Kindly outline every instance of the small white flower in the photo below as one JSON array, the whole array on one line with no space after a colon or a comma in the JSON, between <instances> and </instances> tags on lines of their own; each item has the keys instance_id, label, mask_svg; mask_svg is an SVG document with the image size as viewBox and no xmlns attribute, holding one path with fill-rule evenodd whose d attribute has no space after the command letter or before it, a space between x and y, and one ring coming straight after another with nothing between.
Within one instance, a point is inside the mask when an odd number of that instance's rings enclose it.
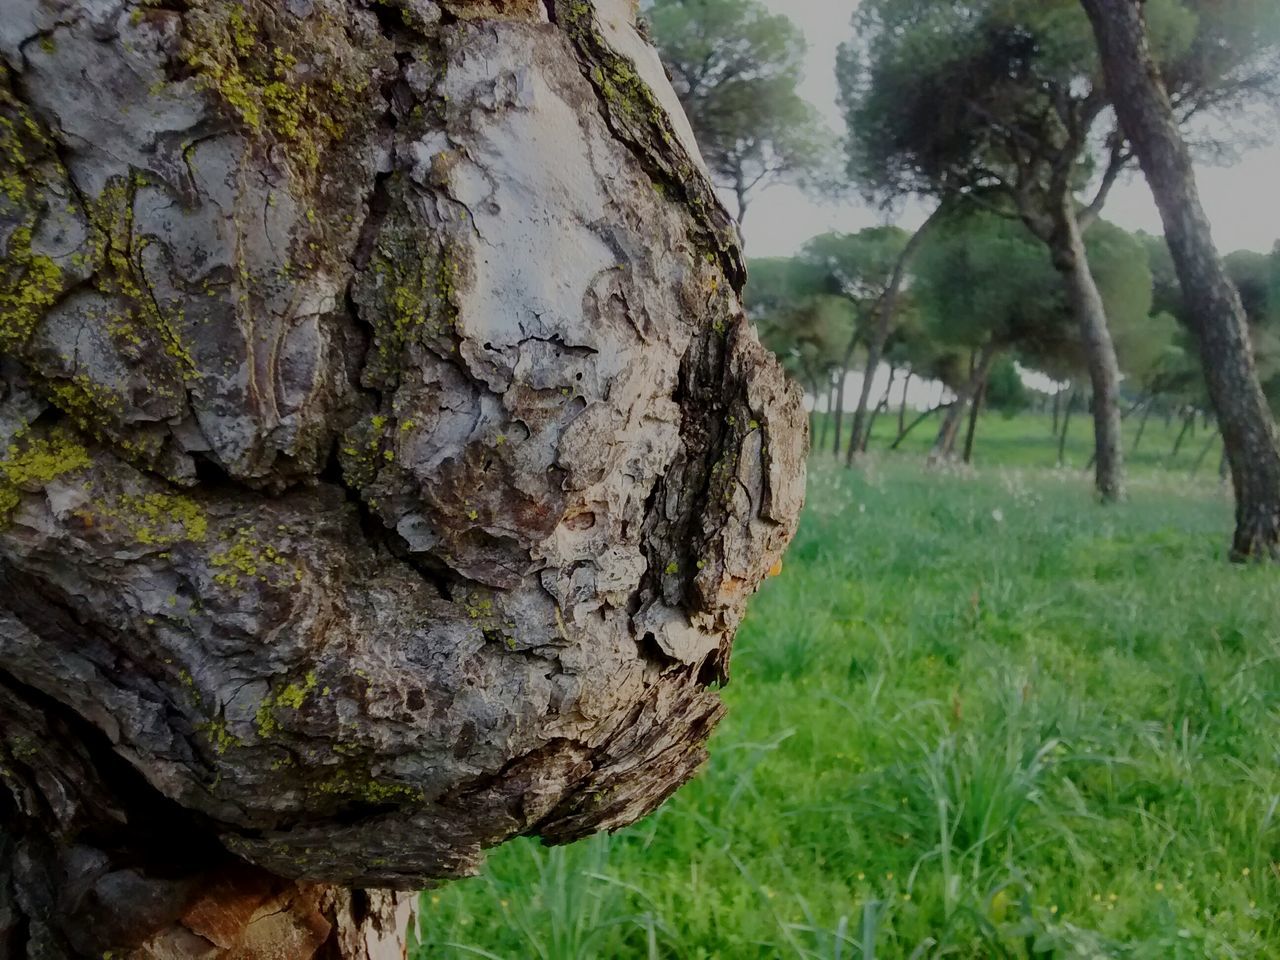
<instances>
[{"instance_id":1,"label":"small white flower","mask_svg":"<svg viewBox=\"0 0 1280 960\"><path fill-rule=\"evenodd\" d=\"M1000 508L995 508L992 512L992 517L995 522L1000 523L1004 522L1004 514Z\"/></svg>"},{"instance_id":2,"label":"small white flower","mask_svg":"<svg viewBox=\"0 0 1280 960\"><path fill-rule=\"evenodd\" d=\"M865 503L859 503L859 514L866 514L866 507Z\"/></svg>"}]
</instances>

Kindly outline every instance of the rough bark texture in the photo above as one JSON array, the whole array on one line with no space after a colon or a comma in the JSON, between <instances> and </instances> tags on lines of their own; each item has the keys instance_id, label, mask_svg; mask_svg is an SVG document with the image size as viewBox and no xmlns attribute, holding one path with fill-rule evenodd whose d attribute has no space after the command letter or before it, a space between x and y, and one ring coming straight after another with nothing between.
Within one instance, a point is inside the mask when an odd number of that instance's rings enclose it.
<instances>
[{"instance_id":1,"label":"rough bark texture","mask_svg":"<svg viewBox=\"0 0 1280 960\"><path fill-rule=\"evenodd\" d=\"M1067 194L1055 216L1053 235L1049 243L1053 264L1063 279L1070 305L1079 327L1092 387L1095 446L1094 463L1096 492L1103 502L1116 502L1125 496L1119 388L1122 376L1106 317L1105 306L1090 267L1082 235L1074 208L1075 200Z\"/></svg>"},{"instance_id":2,"label":"rough bark texture","mask_svg":"<svg viewBox=\"0 0 1280 960\"><path fill-rule=\"evenodd\" d=\"M1096 34L1112 103L1140 161L1158 206L1204 364L1205 376L1230 464L1236 503L1236 528L1232 551L1234 558L1280 559L1280 440L1258 379L1244 308L1213 242L1211 227L1199 198L1192 159L1180 132L1166 91L1148 47L1141 6L1129 0L1083 0Z\"/></svg>"},{"instance_id":3,"label":"rough bark texture","mask_svg":"<svg viewBox=\"0 0 1280 960\"><path fill-rule=\"evenodd\" d=\"M695 772L722 707L714 692L747 601L792 537L802 499L806 425L800 394L756 341L737 300L744 276L733 224L717 202L659 61L635 30L631 0L432 2L428 0L6 0L0 29L0 733L0 956L395 956L402 948L405 899L361 889L406 889L476 871L484 849L523 833L560 843L641 818Z\"/></svg>"}]
</instances>

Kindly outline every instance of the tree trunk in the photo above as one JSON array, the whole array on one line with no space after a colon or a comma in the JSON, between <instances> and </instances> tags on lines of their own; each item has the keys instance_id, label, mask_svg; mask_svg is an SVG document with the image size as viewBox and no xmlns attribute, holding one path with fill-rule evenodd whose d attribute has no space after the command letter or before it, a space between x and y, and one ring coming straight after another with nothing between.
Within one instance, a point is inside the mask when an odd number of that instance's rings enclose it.
<instances>
[{"instance_id":1,"label":"tree trunk","mask_svg":"<svg viewBox=\"0 0 1280 960\"><path fill-rule=\"evenodd\" d=\"M834 457L838 458L840 454L842 441L844 412L844 401L851 360L857 345L857 337L855 334L847 349L838 373L836 392L836 403L833 421L833 433L832 453Z\"/></svg>"},{"instance_id":2,"label":"tree trunk","mask_svg":"<svg viewBox=\"0 0 1280 960\"><path fill-rule=\"evenodd\" d=\"M1058 391L1053 395L1052 416L1052 434L1056 439L1059 435L1060 419L1060 402L1063 391Z\"/></svg>"},{"instance_id":3,"label":"tree trunk","mask_svg":"<svg viewBox=\"0 0 1280 960\"><path fill-rule=\"evenodd\" d=\"M863 431L874 376L882 360L885 346L892 331L897 312L901 288L908 269L930 229L943 218L945 206L940 204L908 240L897 260L890 281L875 308L876 324L868 344L868 355L858 403L854 413L846 465L851 464L855 453L867 446Z\"/></svg>"},{"instance_id":4,"label":"tree trunk","mask_svg":"<svg viewBox=\"0 0 1280 960\"><path fill-rule=\"evenodd\" d=\"M1195 413L1193 410L1190 414L1184 417L1182 426L1177 436L1169 457L1169 462L1171 466L1177 458L1184 441L1194 424Z\"/></svg>"},{"instance_id":5,"label":"tree trunk","mask_svg":"<svg viewBox=\"0 0 1280 960\"><path fill-rule=\"evenodd\" d=\"M898 436L900 437L906 432L906 415L910 386L913 375L909 368L903 383L902 392L898 415Z\"/></svg>"},{"instance_id":6,"label":"tree trunk","mask_svg":"<svg viewBox=\"0 0 1280 960\"><path fill-rule=\"evenodd\" d=\"M836 389L834 381L830 384L827 393L826 415L822 418L821 431L821 435L817 443L814 444L814 448L818 450L825 450L835 405L835 393Z\"/></svg>"},{"instance_id":7,"label":"tree trunk","mask_svg":"<svg viewBox=\"0 0 1280 960\"><path fill-rule=\"evenodd\" d=\"M403 956L409 890L477 871L486 849L520 834L558 843L630 823L652 810L696 771L722 708L716 693L745 604L793 535L802 498L806 426L801 394L757 341L738 300L745 274L733 224L716 199L659 62L635 28L630 0L478 3L222 0L175 4L8 0L0 21L0 781L0 957L382 958Z\"/></svg>"},{"instance_id":8,"label":"tree trunk","mask_svg":"<svg viewBox=\"0 0 1280 960\"><path fill-rule=\"evenodd\" d=\"M881 412L889 409L892 392L897 376L897 368L891 366L889 381L884 395L880 402L874 407L867 422L866 428L861 437L860 442L859 453L865 453L870 439L873 433L876 420Z\"/></svg>"},{"instance_id":9,"label":"tree trunk","mask_svg":"<svg viewBox=\"0 0 1280 960\"><path fill-rule=\"evenodd\" d=\"M960 426L969 403L975 396L988 375L992 365L998 354L998 349L992 342L983 346L973 365L969 379L957 393L956 399L945 415L933 447L928 455L927 462L930 466L937 465L951 458Z\"/></svg>"},{"instance_id":10,"label":"tree trunk","mask_svg":"<svg viewBox=\"0 0 1280 960\"><path fill-rule=\"evenodd\" d=\"M989 375L988 369L988 376L983 377L974 396L971 406L963 454L963 463L971 464L978 419L985 400Z\"/></svg>"},{"instance_id":11,"label":"tree trunk","mask_svg":"<svg viewBox=\"0 0 1280 960\"><path fill-rule=\"evenodd\" d=\"M1143 437L1148 421L1155 403L1154 398L1145 405L1140 421L1138 429L1132 449L1131 454L1136 454Z\"/></svg>"},{"instance_id":12,"label":"tree trunk","mask_svg":"<svg viewBox=\"0 0 1280 960\"><path fill-rule=\"evenodd\" d=\"M944 403L922 412L908 425L901 431L889 447L891 451L897 450L909 434L924 421L935 414L951 409L955 403Z\"/></svg>"},{"instance_id":13,"label":"tree trunk","mask_svg":"<svg viewBox=\"0 0 1280 960\"><path fill-rule=\"evenodd\" d=\"M1057 465L1060 469L1065 466L1065 450L1075 398L1074 387L1069 387L1062 422L1061 431L1058 437Z\"/></svg>"},{"instance_id":14,"label":"tree trunk","mask_svg":"<svg viewBox=\"0 0 1280 960\"><path fill-rule=\"evenodd\" d=\"M1091 382L1095 445L1095 485L1098 496L1104 503L1118 501L1124 497L1123 459L1119 391L1121 375L1101 296L1089 265L1083 239L1074 209L1074 198L1068 194L1055 212L1055 229L1050 244L1052 259L1065 284L1068 299L1079 328Z\"/></svg>"},{"instance_id":15,"label":"tree trunk","mask_svg":"<svg viewBox=\"0 0 1280 960\"><path fill-rule=\"evenodd\" d=\"M1218 439L1216 435L1211 435L1203 447L1193 464L1190 471L1191 476L1196 476L1201 468Z\"/></svg>"},{"instance_id":16,"label":"tree trunk","mask_svg":"<svg viewBox=\"0 0 1280 960\"><path fill-rule=\"evenodd\" d=\"M808 422L809 436L813 437L817 435L817 419L819 415L820 395L820 390L818 382L815 378L808 381L809 392L813 399L811 408L808 417Z\"/></svg>"},{"instance_id":17,"label":"tree trunk","mask_svg":"<svg viewBox=\"0 0 1280 960\"><path fill-rule=\"evenodd\" d=\"M1280 559L1280 440L1259 381L1244 308L1213 242L1211 226L1200 202L1191 155L1181 136L1170 101L1148 47L1141 6L1124 0L1083 0L1099 45L1109 90L1123 128L1133 144L1161 214L1169 246L1187 303L1189 320L1203 358L1205 377L1231 468L1236 504L1236 526L1231 555L1236 559Z\"/></svg>"}]
</instances>

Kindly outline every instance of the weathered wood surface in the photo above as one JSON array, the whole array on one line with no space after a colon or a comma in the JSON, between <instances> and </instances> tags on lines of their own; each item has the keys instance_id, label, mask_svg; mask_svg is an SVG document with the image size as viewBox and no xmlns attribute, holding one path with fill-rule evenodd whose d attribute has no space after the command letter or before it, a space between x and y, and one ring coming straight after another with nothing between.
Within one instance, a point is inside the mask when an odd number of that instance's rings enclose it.
<instances>
[{"instance_id":1,"label":"weathered wood surface","mask_svg":"<svg viewBox=\"0 0 1280 960\"><path fill-rule=\"evenodd\" d=\"M339 0L4 0L0 28L0 682L0 957L91 955L135 949L139 956L261 956L236 938L270 915L293 932L263 939L283 956L378 956L380 931L407 901L363 888L405 889L475 871L483 850L521 833L559 842L634 822L694 774L722 708L714 692L747 601L792 537L802 499L806 425L798 391L758 343L738 304L744 270L733 227L708 185L685 121L626 0L485 3Z\"/></svg>"}]
</instances>

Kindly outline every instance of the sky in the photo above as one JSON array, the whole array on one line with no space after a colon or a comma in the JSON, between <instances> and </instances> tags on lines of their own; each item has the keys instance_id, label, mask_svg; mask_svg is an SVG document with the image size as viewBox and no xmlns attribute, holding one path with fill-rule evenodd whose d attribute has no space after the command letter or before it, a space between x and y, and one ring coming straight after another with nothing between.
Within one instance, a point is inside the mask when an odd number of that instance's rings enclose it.
<instances>
[{"instance_id":1,"label":"sky","mask_svg":"<svg viewBox=\"0 0 1280 960\"><path fill-rule=\"evenodd\" d=\"M1224 253L1240 249L1269 251L1280 236L1280 145L1251 150L1232 166L1199 166L1197 171L1199 188L1219 246ZM758 194L751 204L745 224L746 245L749 256L792 256L808 238L828 230L851 231L885 222L885 215L857 202L811 201L793 187L774 186ZM857 0L763 0L773 11L786 15L805 31L811 48L802 93L817 107L834 130L844 129L836 104L835 61L837 45L852 34L849 21ZM1141 174L1133 171L1115 187L1103 216L1128 229L1162 233L1160 219ZM926 213L917 205L896 212L891 221L910 229L923 220Z\"/></svg>"}]
</instances>

